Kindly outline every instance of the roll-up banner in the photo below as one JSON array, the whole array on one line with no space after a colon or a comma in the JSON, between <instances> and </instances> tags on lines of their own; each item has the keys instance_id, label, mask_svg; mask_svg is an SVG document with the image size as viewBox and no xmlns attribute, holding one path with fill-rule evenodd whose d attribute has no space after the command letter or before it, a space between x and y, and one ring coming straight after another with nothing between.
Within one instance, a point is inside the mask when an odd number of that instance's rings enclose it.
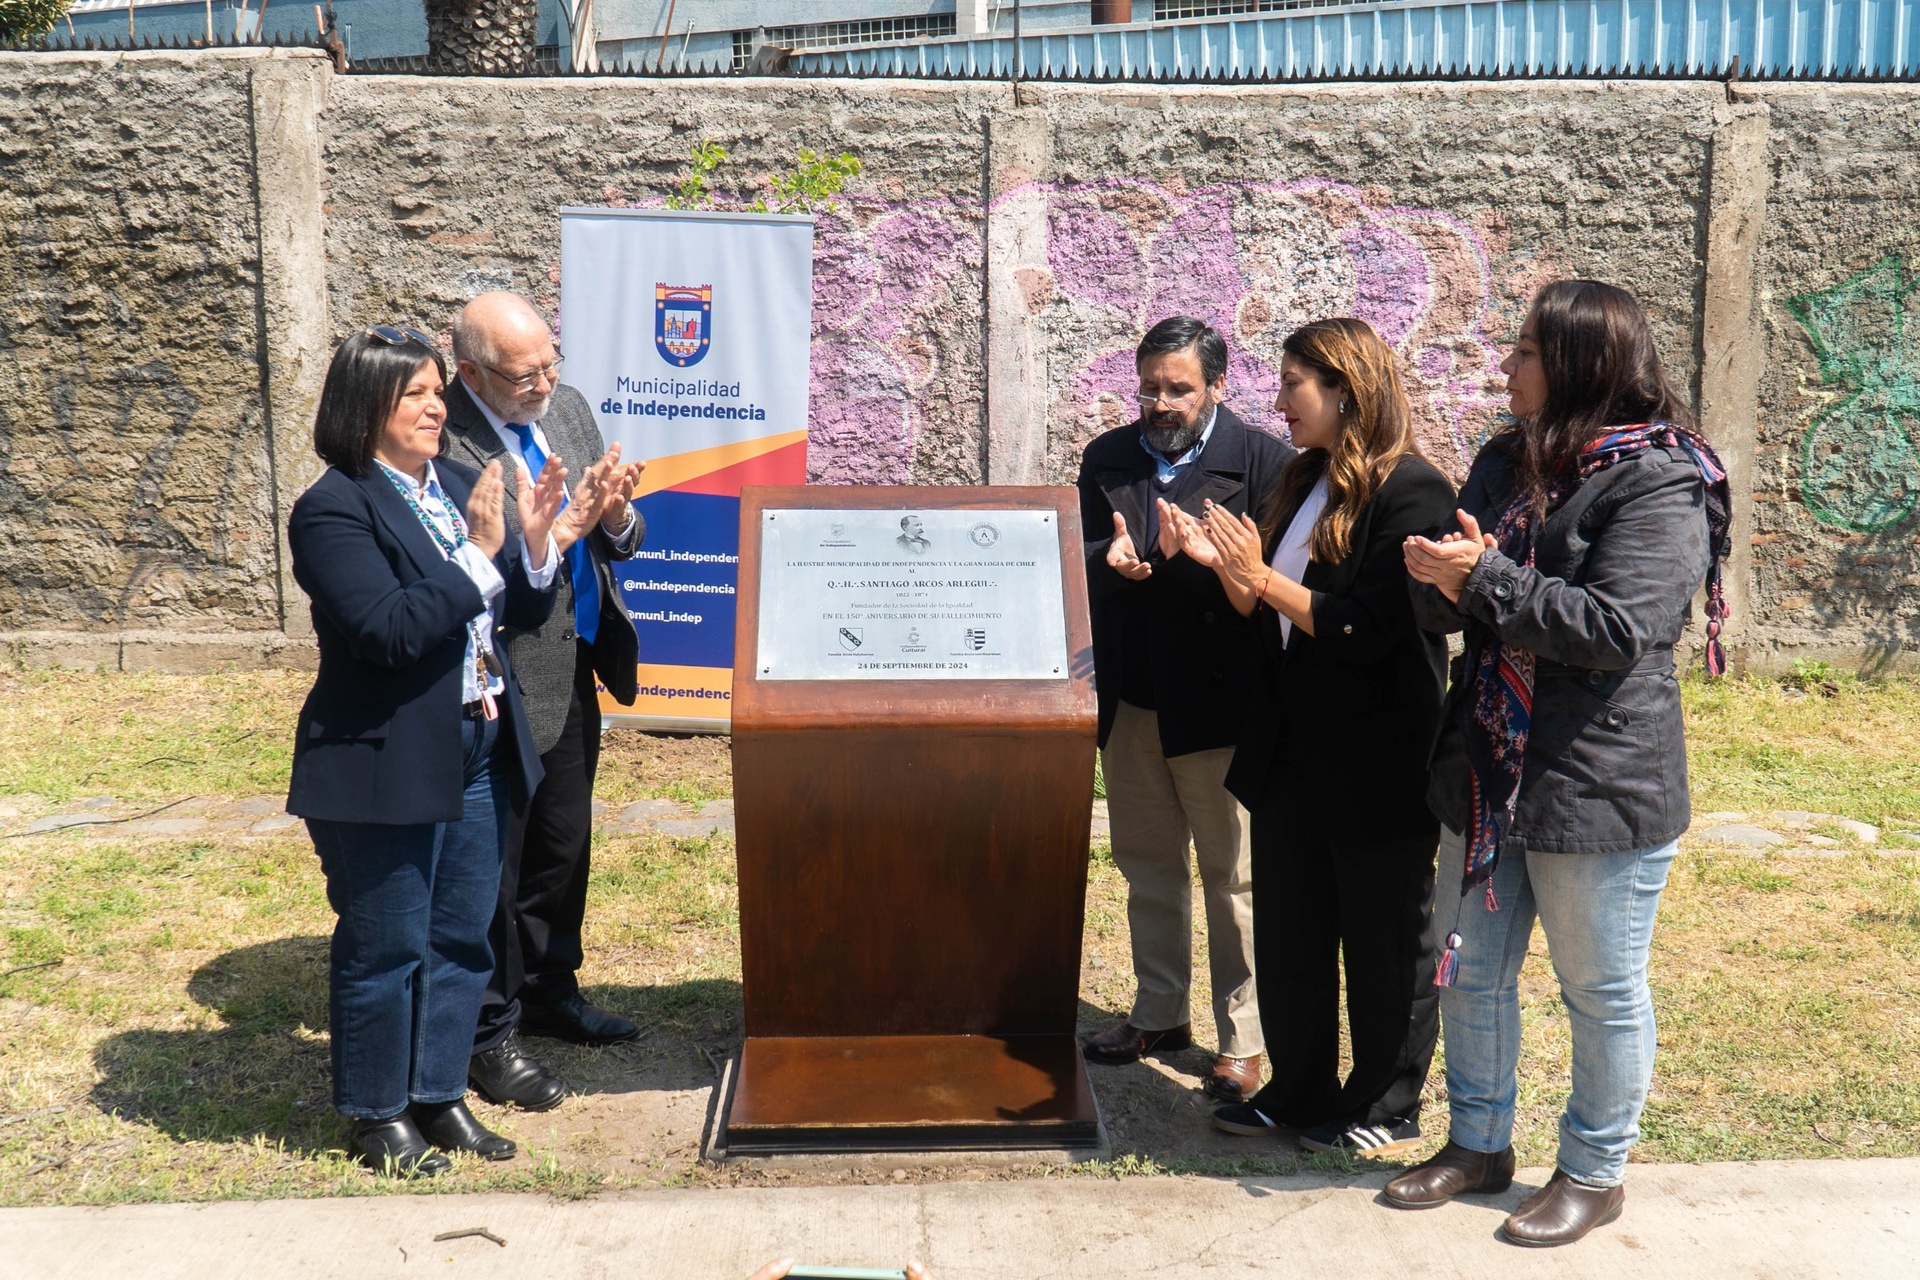
<instances>
[{"instance_id":1,"label":"roll-up banner","mask_svg":"<svg viewBox=\"0 0 1920 1280\"><path fill-rule=\"evenodd\" d=\"M602 710L609 722L661 730L725 732L729 729L741 486L806 482L813 221L808 216L563 207L560 344L566 357L564 380L588 398L608 442L619 441L625 460L647 459L635 504L648 525L643 547L633 559L612 566L639 639L639 695L633 707L620 707L602 692Z\"/></svg>"}]
</instances>

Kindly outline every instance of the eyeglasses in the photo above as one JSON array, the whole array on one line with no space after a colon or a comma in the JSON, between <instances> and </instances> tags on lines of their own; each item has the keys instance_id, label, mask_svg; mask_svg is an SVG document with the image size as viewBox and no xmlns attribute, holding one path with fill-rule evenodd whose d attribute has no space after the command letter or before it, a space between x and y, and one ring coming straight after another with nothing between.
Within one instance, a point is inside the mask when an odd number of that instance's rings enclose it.
<instances>
[{"instance_id":1,"label":"eyeglasses","mask_svg":"<svg viewBox=\"0 0 1920 1280\"><path fill-rule=\"evenodd\" d=\"M366 335L388 345L398 346L414 342L434 350L435 342L418 331L408 327L382 324L365 329Z\"/></svg>"},{"instance_id":2,"label":"eyeglasses","mask_svg":"<svg viewBox=\"0 0 1920 1280\"><path fill-rule=\"evenodd\" d=\"M1170 410L1183 410L1195 404L1202 395L1202 391L1194 391L1178 397L1159 394L1136 393L1133 397L1143 410L1150 409L1157 404L1165 404Z\"/></svg>"},{"instance_id":3,"label":"eyeglasses","mask_svg":"<svg viewBox=\"0 0 1920 1280\"><path fill-rule=\"evenodd\" d=\"M529 391L543 378L550 384L557 384L558 374L565 359L556 346L553 360L530 373L517 376L509 374L487 363L481 366L509 385L516 394L523 394Z\"/></svg>"}]
</instances>

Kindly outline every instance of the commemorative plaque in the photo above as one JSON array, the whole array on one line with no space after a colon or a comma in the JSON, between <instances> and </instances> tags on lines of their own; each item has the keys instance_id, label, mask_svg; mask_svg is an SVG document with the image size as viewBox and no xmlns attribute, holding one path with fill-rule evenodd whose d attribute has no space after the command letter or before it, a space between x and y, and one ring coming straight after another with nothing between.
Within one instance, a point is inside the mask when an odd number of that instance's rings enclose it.
<instances>
[{"instance_id":1,"label":"commemorative plaque","mask_svg":"<svg viewBox=\"0 0 1920 1280\"><path fill-rule=\"evenodd\" d=\"M831 510L789 508L761 513L762 580L756 673L764 680L975 679L1065 679L1068 666L1057 516L1050 510Z\"/></svg>"},{"instance_id":2,"label":"commemorative plaque","mask_svg":"<svg viewBox=\"0 0 1920 1280\"><path fill-rule=\"evenodd\" d=\"M1063 488L812 487L743 490L733 708L735 796L746 1036L719 1126L729 1153L1093 1146L1099 1124L1075 1034L1096 724L1082 544L1075 491Z\"/></svg>"}]
</instances>

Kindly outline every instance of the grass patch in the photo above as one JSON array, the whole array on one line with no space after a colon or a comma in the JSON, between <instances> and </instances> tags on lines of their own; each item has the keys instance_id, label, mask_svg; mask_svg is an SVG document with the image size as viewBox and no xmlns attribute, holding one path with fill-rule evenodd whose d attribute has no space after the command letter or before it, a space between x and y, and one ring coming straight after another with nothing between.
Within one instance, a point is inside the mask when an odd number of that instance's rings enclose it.
<instances>
[{"instance_id":1,"label":"grass patch","mask_svg":"<svg viewBox=\"0 0 1920 1280\"><path fill-rule=\"evenodd\" d=\"M332 921L311 847L296 833L270 840L228 835L173 841L55 836L0 841L0 1204L93 1202L529 1189L566 1196L709 1180L682 1146L621 1156L605 1145L544 1145L493 1114L528 1150L505 1168L462 1160L451 1177L419 1184L373 1178L344 1160L345 1126L330 1111L324 953ZM1843 847L1824 857L1756 856L1687 845L1677 859L1656 935L1654 969L1661 1036L1659 1066L1636 1160L1676 1160L1920 1154L1920 859ZM0 673L0 802L60 803L107 791L132 800L271 794L284 788L289 727L308 682L300 676L187 677ZM562 1050L558 1066L590 1091L628 1071L689 1091L711 1083L710 1061L738 1043L741 1024L736 885L731 841L618 835L597 841L589 923L588 994L641 1020L647 1036L616 1051ZM1828 811L1890 828L1920 827L1920 684L1822 679L1685 683L1697 809ZM1548 1162L1567 1087L1569 1033L1539 936L1523 980L1522 1160ZM618 731L606 739L600 793L619 802L657 794L695 804L730 794L720 743ZM1124 1010L1133 993L1123 880L1103 843L1091 855L1081 998L1096 1010ZM1024 1176L1268 1175L1366 1166L1280 1151L1204 1159L1147 1143L1121 1144L1108 1163L1024 1170ZM1441 1063L1429 1088L1430 1131L1445 1127ZM1198 965L1194 1007L1206 1022L1205 964ZM1204 1108L1180 1106L1178 1123L1204 1124Z\"/></svg>"}]
</instances>

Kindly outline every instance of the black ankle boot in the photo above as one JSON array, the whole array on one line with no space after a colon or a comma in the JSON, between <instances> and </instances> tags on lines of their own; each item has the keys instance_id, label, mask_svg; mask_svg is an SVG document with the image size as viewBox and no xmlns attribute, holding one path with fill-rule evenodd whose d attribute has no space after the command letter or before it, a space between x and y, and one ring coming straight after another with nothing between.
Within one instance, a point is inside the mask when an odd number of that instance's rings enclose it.
<instances>
[{"instance_id":1,"label":"black ankle boot","mask_svg":"<svg viewBox=\"0 0 1920 1280\"><path fill-rule=\"evenodd\" d=\"M471 1113L462 1098L444 1103L414 1103L411 1113L420 1130L432 1145L446 1151L466 1151L492 1161L511 1160L517 1152L516 1143L486 1129Z\"/></svg>"},{"instance_id":2,"label":"black ankle boot","mask_svg":"<svg viewBox=\"0 0 1920 1280\"><path fill-rule=\"evenodd\" d=\"M451 1168L450 1162L430 1146L409 1114L404 1112L397 1116L381 1120L357 1119L353 1121L351 1146L355 1159L378 1173L406 1176L434 1176Z\"/></svg>"}]
</instances>

